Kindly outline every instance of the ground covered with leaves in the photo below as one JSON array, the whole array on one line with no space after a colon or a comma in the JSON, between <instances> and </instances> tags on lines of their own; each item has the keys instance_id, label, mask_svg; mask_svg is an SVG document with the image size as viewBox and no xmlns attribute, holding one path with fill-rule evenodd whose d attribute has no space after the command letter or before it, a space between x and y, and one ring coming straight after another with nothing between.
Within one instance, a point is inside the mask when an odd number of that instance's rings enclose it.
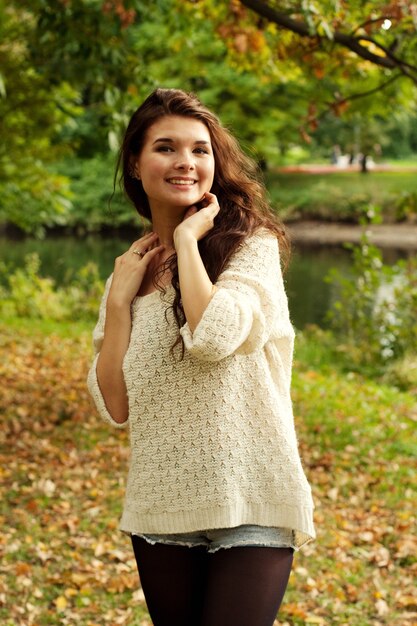
<instances>
[{"instance_id":1,"label":"ground covered with leaves","mask_svg":"<svg viewBox=\"0 0 417 626\"><path fill-rule=\"evenodd\" d=\"M90 334L80 325L35 328L27 323L20 327L2 327L0 360L2 429L1 434L1 540L0 622L6 626L36 626L76 624L83 626L124 625L151 626L128 538L117 530L128 458L127 433L110 429L95 416L84 382L91 355ZM284 625L408 626L417 625L417 597L414 586L417 572L416 505L416 438L417 404L414 390L402 391L351 373L342 372L313 353L306 339L300 338L294 372L294 406L303 461L314 492L318 538L296 555L290 582L277 624Z\"/></svg>"}]
</instances>

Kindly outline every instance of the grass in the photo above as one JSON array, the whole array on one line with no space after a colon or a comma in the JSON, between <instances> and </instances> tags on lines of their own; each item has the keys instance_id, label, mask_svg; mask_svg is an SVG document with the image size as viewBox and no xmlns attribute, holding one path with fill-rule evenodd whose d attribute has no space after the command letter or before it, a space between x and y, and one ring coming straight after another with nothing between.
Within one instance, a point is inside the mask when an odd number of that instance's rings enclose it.
<instances>
[{"instance_id":1,"label":"grass","mask_svg":"<svg viewBox=\"0 0 417 626\"><path fill-rule=\"evenodd\" d=\"M151 626L128 539L117 530L128 458L128 443L125 431L114 431L96 417L85 388L85 376L91 358L90 333L83 324L65 325L20 321L2 328L0 370L3 380L0 404L3 413L1 475L2 570L0 622L6 626L36 626L76 624L83 626L125 625ZM414 394L345 370L320 340L320 333L298 335L293 384L294 409L303 462L313 489L318 540L297 553L288 589L277 625L413 626L417 623L417 599L415 592L417 542L415 537L416 485L415 463L417 406Z\"/></svg>"},{"instance_id":2,"label":"grass","mask_svg":"<svg viewBox=\"0 0 417 626\"><path fill-rule=\"evenodd\" d=\"M284 220L306 219L313 218L335 221L343 220L356 222L363 214L363 210L370 205L376 205L382 209L385 221L396 221L404 217L403 213L408 211L417 215L417 177L415 172L397 171L373 172L366 175L355 172L344 172L328 174L283 173L271 172L266 175L266 182L272 204ZM405 207L400 208L401 202L405 203Z\"/></svg>"}]
</instances>

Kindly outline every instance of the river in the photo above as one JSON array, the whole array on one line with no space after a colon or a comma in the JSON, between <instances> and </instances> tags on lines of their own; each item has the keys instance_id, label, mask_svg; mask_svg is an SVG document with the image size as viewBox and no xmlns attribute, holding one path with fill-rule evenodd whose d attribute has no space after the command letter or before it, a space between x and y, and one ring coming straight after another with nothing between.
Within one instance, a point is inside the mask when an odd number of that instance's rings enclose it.
<instances>
[{"instance_id":1,"label":"river","mask_svg":"<svg viewBox=\"0 0 417 626\"><path fill-rule=\"evenodd\" d=\"M53 277L58 283L68 282L75 271L90 261L98 264L101 276L105 278L112 270L114 258L128 247L129 241L118 236L112 238L95 235L84 238L77 238L73 236L59 237L48 237L43 240L28 238L22 239L0 238L2 259L10 269L22 266L26 255L35 252L39 255L41 262L41 275ZM351 266L350 252L339 246L324 246L314 247L297 244L293 246L293 252L289 268L285 276L285 280L292 320L295 326L300 329L311 322L326 327L326 312L336 296L336 287L326 282L325 278L331 268L337 268L344 274L349 273ZM398 252L387 250L386 253L391 261L398 257Z\"/></svg>"}]
</instances>

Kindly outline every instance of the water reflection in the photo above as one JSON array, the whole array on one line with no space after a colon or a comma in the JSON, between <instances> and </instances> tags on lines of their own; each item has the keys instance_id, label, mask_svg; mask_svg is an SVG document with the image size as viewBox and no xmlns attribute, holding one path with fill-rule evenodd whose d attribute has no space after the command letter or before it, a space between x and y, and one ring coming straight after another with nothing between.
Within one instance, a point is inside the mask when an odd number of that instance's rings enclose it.
<instances>
[{"instance_id":1,"label":"water reflection","mask_svg":"<svg viewBox=\"0 0 417 626\"><path fill-rule=\"evenodd\" d=\"M307 324L315 323L321 326L326 326L326 315L331 303L336 296L336 291L333 285L329 284L325 279L331 268L336 268L344 274L348 274L351 267L351 257L350 252L343 248L337 247L306 247L294 246L291 262L286 278L286 285L292 321L296 327L301 329Z\"/></svg>"}]
</instances>

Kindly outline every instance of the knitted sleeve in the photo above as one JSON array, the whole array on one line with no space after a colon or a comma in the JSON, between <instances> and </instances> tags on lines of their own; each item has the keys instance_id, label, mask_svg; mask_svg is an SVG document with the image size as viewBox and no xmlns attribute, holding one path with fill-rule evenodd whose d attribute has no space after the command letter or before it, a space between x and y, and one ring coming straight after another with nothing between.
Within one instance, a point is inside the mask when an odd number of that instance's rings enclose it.
<instances>
[{"instance_id":1,"label":"knitted sleeve","mask_svg":"<svg viewBox=\"0 0 417 626\"><path fill-rule=\"evenodd\" d=\"M194 332L191 332L187 322L180 330L186 348L192 356L207 361L217 361L233 354L247 354L263 348L273 331L278 337L291 332L287 300L284 288L280 264L278 244L277 238L267 231L261 231L247 239L241 247L234 255L216 283L217 288Z\"/></svg>"},{"instance_id":2,"label":"knitted sleeve","mask_svg":"<svg viewBox=\"0 0 417 626\"><path fill-rule=\"evenodd\" d=\"M94 402L99 413L102 418L116 428L126 428L128 420L120 424L114 420L108 411L102 394L98 382L96 369L98 357L103 342L104 334L104 329L106 313L106 303L112 280L112 276L110 276L106 283L105 289L100 306L99 318L93 333L93 343L95 354L95 358L88 374L87 385Z\"/></svg>"}]
</instances>

